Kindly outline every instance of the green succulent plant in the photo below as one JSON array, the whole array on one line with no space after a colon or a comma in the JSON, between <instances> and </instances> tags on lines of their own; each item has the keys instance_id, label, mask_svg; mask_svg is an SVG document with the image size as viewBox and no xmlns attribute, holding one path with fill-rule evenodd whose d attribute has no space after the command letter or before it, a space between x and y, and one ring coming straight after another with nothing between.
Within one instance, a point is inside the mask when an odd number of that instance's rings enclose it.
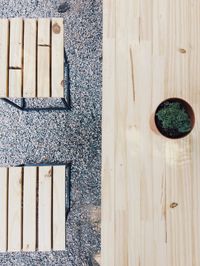
<instances>
[{"instance_id":1,"label":"green succulent plant","mask_svg":"<svg viewBox=\"0 0 200 266\"><path fill-rule=\"evenodd\" d=\"M162 125L163 129L168 130L174 130L180 133L185 133L190 132L192 127L192 123L190 118L184 107L178 102L166 102L163 104L163 108L159 110L156 114L157 118L158 118Z\"/></svg>"}]
</instances>

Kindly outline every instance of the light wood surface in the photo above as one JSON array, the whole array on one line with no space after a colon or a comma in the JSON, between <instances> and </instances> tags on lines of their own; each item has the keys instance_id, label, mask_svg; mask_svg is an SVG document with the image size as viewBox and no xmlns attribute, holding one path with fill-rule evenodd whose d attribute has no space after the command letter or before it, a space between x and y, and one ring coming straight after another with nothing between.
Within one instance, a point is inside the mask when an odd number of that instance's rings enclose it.
<instances>
[{"instance_id":1,"label":"light wood surface","mask_svg":"<svg viewBox=\"0 0 200 266\"><path fill-rule=\"evenodd\" d=\"M52 196L51 194L52 174L52 168L48 166L44 167L40 167L39 170L39 205L38 210L39 208L38 215L38 246L39 250L44 251L52 250L51 249L51 225L52 227L51 220L51 200L50 200Z\"/></svg>"},{"instance_id":2,"label":"light wood surface","mask_svg":"<svg viewBox=\"0 0 200 266\"><path fill-rule=\"evenodd\" d=\"M50 48L48 47L38 46L38 78L37 83L38 81L37 88L37 97L50 97Z\"/></svg>"},{"instance_id":3,"label":"light wood surface","mask_svg":"<svg viewBox=\"0 0 200 266\"><path fill-rule=\"evenodd\" d=\"M20 167L18 168L10 168L9 170L9 174L8 195L8 251L17 251L21 250L21 229L22 215L21 211L22 197L22 168Z\"/></svg>"},{"instance_id":4,"label":"light wood surface","mask_svg":"<svg viewBox=\"0 0 200 266\"><path fill-rule=\"evenodd\" d=\"M14 18L10 20L10 33L9 54L9 96L12 97L21 97L22 95L22 62L23 32L23 22L21 18Z\"/></svg>"},{"instance_id":5,"label":"light wood surface","mask_svg":"<svg viewBox=\"0 0 200 266\"><path fill-rule=\"evenodd\" d=\"M200 188L199 176L200 168L199 164L200 144L199 124L200 106L200 49L199 45L200 35L200 30L198 26L200 19L200 3L196 1L180 1L113 0L104 2L103 69L103 109L102 178L102 266L200 266L200 257L198 251L200 247L200 210L199 206ZM153 128L153 115L158 105L165 99L171 97L179 97L190 103L194 110L196 121L193 131L186 138L174 140L163 137Z\"/></svg>"},{"instance_id":6,"label":"light wood surface","mask_svg":"<svg viewBox=\"0 0 200 266\"><path fill-rule=\"evenodd\" d=\"M102 118L102 182L101 186L102 196L102 211L101 228L102 242L101 247L102 265L106 266L108 265L113 266L115 261L115 191L115 168L114 170L115 162L115 113L115 88L116 84L115 79L115 2L110 0L110 6L107 5L104 0L104 6L103 15L104 25L103 56L103 93L102 98L103 108L102 113L103 117Z\"/></svg>"},{"instance_id":7,"label":"light wood surface","mask_svg":"<svg viewBox=\"0 0 200 266\"><path fill-rule=\"evenodd\" d=\"M24 175L23 196L23 250L26 251L34 251L36 248L36 188L37 172L37 168L35 167L25 167L24 170Z\"/></svg>"},{"instance_id":8,"label":"light wood surface","mask_svg":"<svg viewBox=\"0 0 200 266\"><path fill-rule=\"evenodd\" d=\"M63 78L64 74L64 52L63 31L63 19L61 18L55 18L57 19L52 19L52 43L51 56L52 60L51 64L52 68L52 81L51 79L52 85L51 84L52 93L52 97L62 97L63 93L63 89L64 83Z\"/></svg>"},{"instance_id":9,"label":"light wood surface","mask_svg":"<svg viewBox=\"0 0 200 266\"><path fill-rule=\"evenodd\" d=\"M36 251L65 250L65 235L66 207L65 200L67 196L65 190L66 182L65 165L61 166L43 166L37 167L33 166L22 167L0 168L0 244L0 252L11 251Z\"/></svg>"},{"instance_id":10,"label":"light wood surface","mask_svg":"<svg viewBox=\"0 0 200 266\"><path fill-rule=\"evenodd\" d=\"M5 252L7 248L7 169L5 168L0 168L0 194L1 198L0 203L0 211L1 209L0 218L0 250L1 252Z\"/></svg>"},{"instance_id":11,"label":"light wood surface","mask_svg":"<svg viewBox=\"0 0 200 266\"><path fill-rule=\"evenodd\" d=\"M64 235L65 229L65 166L55 166L53 169L53 249L56 250L64 250L65 248L65 233Z\"/></svg>"},{"instance_id":12,"label":"light wood surface","mask_svg":"<svg viewBox=\"0 0 200 266\"><path fill-rule=\"evenodd\" d=\"M37 83L38 81L37 88L37 96L40 97L49 97L50 95L50 19L39 19L38 22L38 57L37 55L38 61L38 65L37 70L38 76Z\"/></svg>"},{"instance_id":13,"label":"light wood surface","mask_svg":"<svg viewBox=\"0 0 200 266\"><path fill-rule=\"evenodd\" d=\"M38 21L38 45L49 46L50 44L50 19L46 18L39 18Z\"/></svg>"},{"instance_id":14,"label":"light wood surface","mask_svg":"<svg viewBox=\"0 0 200 266\"><path fill-rule=\"evenodd\" d=\"M64 41L63 18L47 18L31 19L13 18L11 19L0 19L0 97L49 97L57 97L64 98Z\"/></svg>"},{"instance_id":15,"label":"light wood surface","mask_svg":"<svg viewBox=\"0 0 200 266\"><path fill-rule=\"evenodd\" d=\"M25 20L24 21L24 70L23 91L23 96L26 97L35 97L36 95L36 44L37 35L36 26L36 20L34 19L27 19Z\"/></svg>"},{"instance_id":16,"label":"light wood surface","mask_svg":"<svg viewBox=\"0 0 200 266\"><path fill-rule=\"evenodd\" d=\"M1 31L0 38L0 95L2 95L2 97L6 97L8 92L8 87L7 89L8 81L8 41L9 35L8 37L9 31L9 23L7 19L1 19L0 22L0 27Z\"/></svg>"},{"instance_id":17,"label":"light wood surface","mask_svg":"<svg viewBox=\"0 0 200 266\"><path fill-rule=\"evenodd\" d=\"M10 20L10 50L9 63L9 67L12 68L22 68L22 54L23 36L23 20L20 18L14 18Z\"/></svg>"},{"instance_id":18,"label":"light wood surface","mask_svg":"<svg viewBox=\"0 0 200 266\"><path fill-rule=\"evenodd\" d=\"M21 69L10 69L9 72L9 97L14 97L18 98L22 97L22 74Z\"/></svg>"}]
</instances>

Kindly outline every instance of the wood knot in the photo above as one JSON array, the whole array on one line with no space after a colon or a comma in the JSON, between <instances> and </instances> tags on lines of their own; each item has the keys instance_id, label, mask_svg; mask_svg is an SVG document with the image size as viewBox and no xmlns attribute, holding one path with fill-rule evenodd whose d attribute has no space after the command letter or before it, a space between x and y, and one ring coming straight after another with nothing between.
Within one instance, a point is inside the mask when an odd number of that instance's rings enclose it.
<instances>
[{"instance_id":1,"label":"wood knot","mask_svg":"<svg viewBox=\"0 0 200 266\"><path fill-rule=\"evenodd\" d=\"M52 170L51 168L48 172L48 176L51 177L52 175Z\"/></svg>"},{"instance_id":2,"label":"wood knot","mask_svg":"<svg viewBox=\"0 0 200 266\"><path fill-rule=\"evenodd\" d=\"M55 34L59 34L61 30L61 27L57 24L59 23L54 23L52 27L53 31Z\"/></svg>"},{"instance_id":3,"label":"wood knot","mask_svg":"<svg viewBox=\"0 0 200 266\"><path fill-rule=\"evenodd\" d=\"M174 202L170 204L170 208L176 208L178 205L179 204Z\"/></svg>"},{"instance_id":4,"label":"wood knot","mask_svg":"<svg viewBox=\"0 0 200 266\"><path fill-rule=\"evenodd\" d=\"M179 52L185 54L186 52L186 50L182 48L179 48Z\"/></svg>"},{"instance_id":5,"label":"wood knot","mask_svg":"<svg viewBox=\"0 0 200 266\"><path fill-rule=\"evenodd\" d=\"M52 169L50 169L45 175L46 178L50 178L52 175Z\"/></svg>"},{"instance_id":6,"label":"wood knot","mask_svg":"<svg viewBox=\"0 0 200 266\"><path fill-rule=\"evenodd\" d=\"M64 87L64 80L61 81L61 86Z\"/></svg>"}]
</instances>

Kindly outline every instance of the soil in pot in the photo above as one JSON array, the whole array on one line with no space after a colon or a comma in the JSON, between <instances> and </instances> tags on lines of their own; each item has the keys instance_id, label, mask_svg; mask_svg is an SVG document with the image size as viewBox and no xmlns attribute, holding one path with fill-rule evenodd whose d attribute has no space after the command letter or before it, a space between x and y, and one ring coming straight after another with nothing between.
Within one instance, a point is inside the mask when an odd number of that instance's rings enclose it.
<instances>
[{"instance_id":1,"label":"soil in pot","mask_svg":"<svg viewBox=\"0 0 200 266\"><path fill-rule=\"evenodd\" d=\"M180 138L184 137L189 134L192 130L194 125L194 113L191 106L188 103L181 99L177 98L172 98L164 101L159 105L155 113L155 123L157 127L161 134L169 138Z\"/></svg>"}]
</instances>

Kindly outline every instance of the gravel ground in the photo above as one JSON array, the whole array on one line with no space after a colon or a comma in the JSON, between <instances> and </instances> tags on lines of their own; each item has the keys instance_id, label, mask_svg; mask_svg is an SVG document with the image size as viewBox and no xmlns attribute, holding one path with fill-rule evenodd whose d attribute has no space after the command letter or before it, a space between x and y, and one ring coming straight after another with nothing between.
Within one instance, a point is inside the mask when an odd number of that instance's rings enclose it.
<instances>
[{"instance_id":1,"label":"gravel ground","mask_svg":"<svg viewBox=\"0 0 200 266\"><path fill-rule=\"evenodd\" d=\"M0 253L0 265L65 265L69 266L96 265L95 258L100 253L100 181L101 159L101 93L102 79L101 75L102 59L102 0L70 0L64 1L54 0L0 0L0 17L56 17L60 16L64 18L65 38L65 48L68 62L69 76L65 89L70 88L70 95L71 111L39 111L23 112L0 101L0 165L9 166L32 163L71 162L71 179L70 210L66 223L66 251L59 252L5 253ZM51 105L52 101L45 100L38 103L42 107L47 104ZM28 103L34 105L34 101ZM60 101L55 99L56 104Z\"/></svg>"}]
</instances>

